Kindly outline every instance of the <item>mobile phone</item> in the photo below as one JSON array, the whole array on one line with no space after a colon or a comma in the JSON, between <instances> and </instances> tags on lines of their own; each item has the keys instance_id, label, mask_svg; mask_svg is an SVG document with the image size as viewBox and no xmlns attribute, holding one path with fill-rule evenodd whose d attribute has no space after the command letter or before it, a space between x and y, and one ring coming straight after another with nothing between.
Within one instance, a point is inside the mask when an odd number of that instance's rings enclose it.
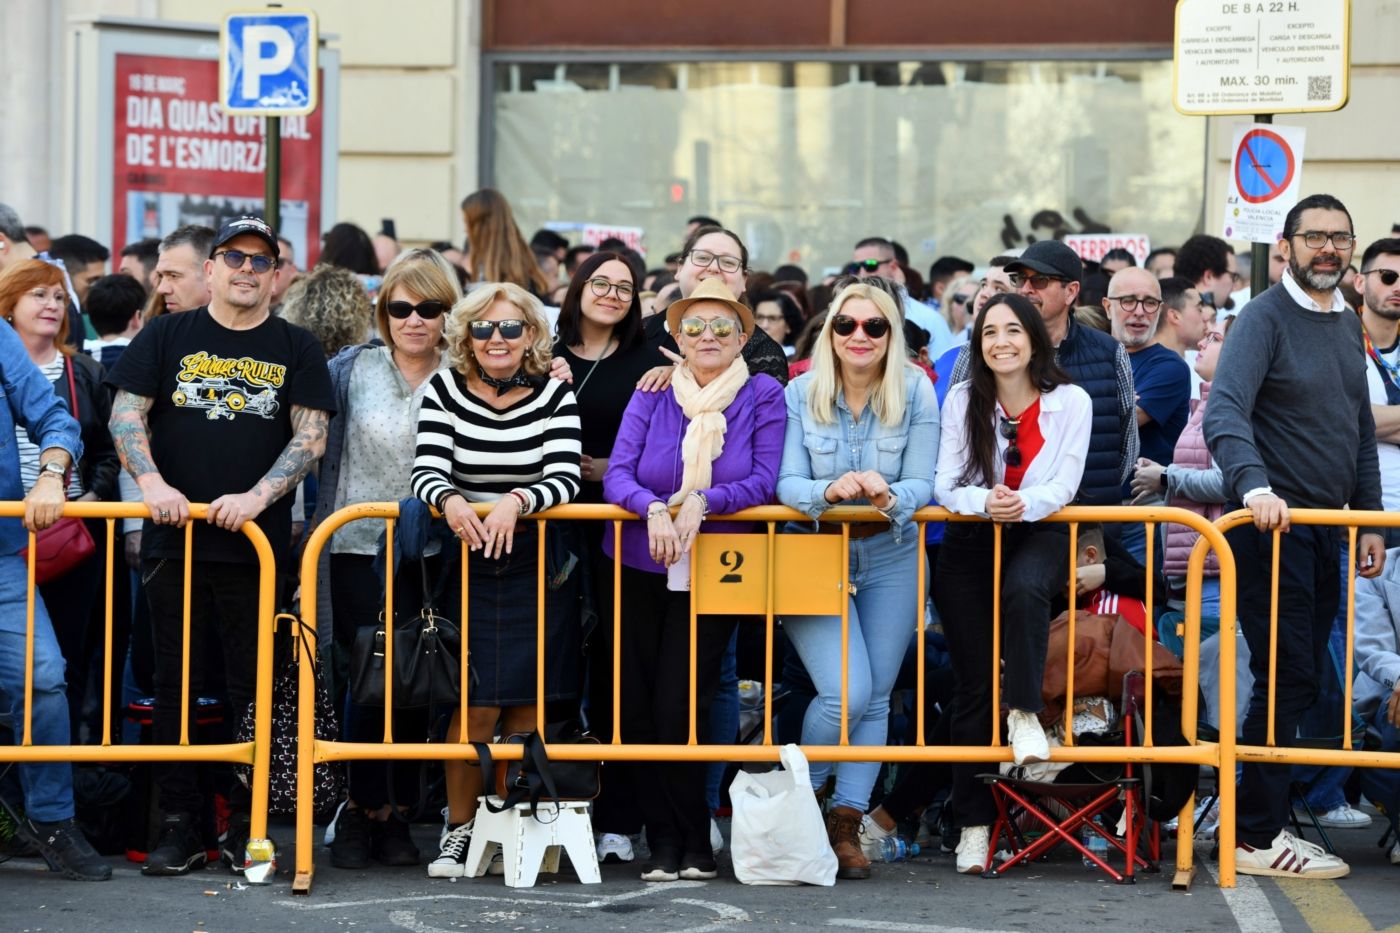
<instances>
[{"instance_id":1,"label":"mobile phone","mask_svg":"<svg viewBox=\"0 0 1400 933\"><path fill-rule=\"evenodd\" d=\"M392 239L397 240L396 227L394 219L390 218L383 218L381 224L381 232L385 235Z\"/></svg>"}]
</instances>

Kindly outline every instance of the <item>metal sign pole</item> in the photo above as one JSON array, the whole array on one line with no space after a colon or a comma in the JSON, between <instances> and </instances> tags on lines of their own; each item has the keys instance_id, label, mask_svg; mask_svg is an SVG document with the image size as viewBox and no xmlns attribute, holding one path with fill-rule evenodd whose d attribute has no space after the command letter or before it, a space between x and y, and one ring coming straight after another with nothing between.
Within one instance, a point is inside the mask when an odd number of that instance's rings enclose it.
<instances>
[{"instance_id":1,"label":"metal sign pole","mask_svg":"<svg viewBox=\"0 0 1400 933\"><path fill-rule=\"evenodd\" d=\"M1269 287L1269 266L1270 244L1254 242L1251 246L1251 300L1261 294ZM1273 113L1255 114L1255 122L1262 124L1273 124Z\"/></svg>"},{"instance_id":2,"label":"metal sign pole","mask_svg":"<svg viewBox=\"0 0 1400 933\"><path fill-rule=\"evenodd\" d=\"M265 119L265 188L264 221L275 231L280 231L280 187L281 117L268 115Z\"/></svg>"}]
</instances>

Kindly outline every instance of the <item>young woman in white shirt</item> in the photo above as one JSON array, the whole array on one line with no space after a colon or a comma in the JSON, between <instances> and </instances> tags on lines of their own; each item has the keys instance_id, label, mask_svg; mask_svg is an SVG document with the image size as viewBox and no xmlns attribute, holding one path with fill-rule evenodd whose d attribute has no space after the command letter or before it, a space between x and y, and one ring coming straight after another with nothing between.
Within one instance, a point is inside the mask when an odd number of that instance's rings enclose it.
<instances>
[{"instance_id":1,"label":"young woman in white shirt","mask_svg":"<svg viewBox=\"0 0 1400 933\"><path fill-rule=\"evenodd\" d=\"M981 516L1001 525L1001 621L1003 681L1001 696L1008 707L1007 736L1017 764L1046 759L1049 750L1038 717L1050 617L1048 605L1018 587L1017 560L1038 560L1061 549L1034 546L1037 536L1068 533L1064 524L1037 522L1073 501L1081 480L1090 438L1092 410L1089 394L1073 384L1055 361L1054 350L1038 310L1022 295L1006 294L993 297L979 312L972 329L969 380L950 388L943 407L940 451L935 484L937 501L955 513ZM934 581L934 597L944 628L956 683L951 712L951 742L957 746L991 744L993 665L992 639L994 530L990 522L949 522L940 550ZM953 816L962 833L957 852L957 871L981 873L987 860L989 828L996 814L990 791L976 776L989 768L985 763L954 764Z\"/></svg>"}]
</instances>

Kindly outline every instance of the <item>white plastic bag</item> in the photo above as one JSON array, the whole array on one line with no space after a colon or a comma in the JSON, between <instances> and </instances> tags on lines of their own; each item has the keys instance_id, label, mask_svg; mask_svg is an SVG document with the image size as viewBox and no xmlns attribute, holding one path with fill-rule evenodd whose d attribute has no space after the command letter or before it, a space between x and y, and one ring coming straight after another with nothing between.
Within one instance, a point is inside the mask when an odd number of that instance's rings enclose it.
<instances>
[{"instance_id":1,"label":"white plastic bag","mask_svg":"<svg viewBox=\"0 0 1400 933\"><path fill-rule=\"evenodd\" d=\"M810 783L808 762L798 745L790 744L782 747L780 756L783 769L760 774L738 773L731 784L732 820L731 852L735 876L741 883L761 885L834 885L838 864L828 838L821 812Z\"/></svg>"}]
</instances>

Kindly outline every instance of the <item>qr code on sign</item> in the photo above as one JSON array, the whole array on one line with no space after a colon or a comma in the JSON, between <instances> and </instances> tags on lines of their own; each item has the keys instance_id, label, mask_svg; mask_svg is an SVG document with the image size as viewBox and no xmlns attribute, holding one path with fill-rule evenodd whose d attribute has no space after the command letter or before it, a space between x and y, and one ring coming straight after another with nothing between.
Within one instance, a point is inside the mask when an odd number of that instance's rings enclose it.
<instances>
[{"instance_id":1,"label":"qr code on sign","mask_svg":"<svg viewBox=\"0 0 1400 933\"><path fill-rule=\"evenodd\" d=\"M1308 101L1326 101L1332 97L1332 75L1325 76L1312 76L1308 78L1307 97Z\"/></svg>"}]
</instances>

